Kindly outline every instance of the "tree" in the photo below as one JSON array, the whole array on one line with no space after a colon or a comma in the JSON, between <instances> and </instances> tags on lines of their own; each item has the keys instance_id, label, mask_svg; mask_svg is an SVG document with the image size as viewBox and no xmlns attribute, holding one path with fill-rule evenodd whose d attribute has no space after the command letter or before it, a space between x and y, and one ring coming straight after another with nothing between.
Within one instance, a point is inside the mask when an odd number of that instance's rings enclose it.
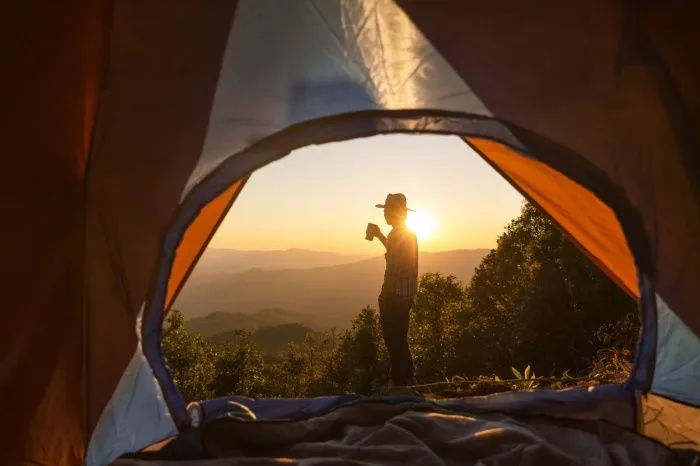
<instances>
[{"instance_id":1,"label":"tree","mask_svg":"<svg viewBox=\"0 0 700 466\"><path fill-rule=\"evenodd\" d=\"M458 335L457 316L466 304L466 295L463 285L453 276L443 276L438 273L426 273L420 279L418 291L412 311L409 335L410 344L416 370L416 378L420 381L431 381L444 379L447 375L456 356L455 345Z\"/></svg>"},{"instance_id":2,"label":"tree","mask_svg":"<svg viewBox=\"0 0 700 466\"><path fill-rule=\"evenodd\" d=\"M383 340L377 311L368 306L362 310L358 316L353 320L351 328L341 334L335 366L336 375L340 375L339 379L345 379L345 392L364 394L376 393L380 387L388 380L388 355Z\"/></svg>"},{"instance_id":3,"label":"tree","mask_svg":"<svg viewBox=\"0 0 700 466\"><path fill-rule=\"evenodd\" d=\"M172 373L174 381L187 401L192 401L210 398L213 394L211 387L215 372L215 354L211 343L201 336L190 333L184 327L184 317L179 310L171 310L166 321L162 343L165 359Z\"/></svg>"},{"instance_id":4,"label":"tree","mask_svg":"<svg viewBox=\"0 0 700 466\"><path fill-rule=\"evenodd\" d=\"M265 387L264 372L264 360L262 351L251 341L249 332L242 330L236 330L236 337L227 342L220 344L214 344L212 355L214 362L214 373L210 386L211 392L217 397L232 395L256 396L264 392Z\"/></svg>"},{"instance_id":5,"label":"tree","mask_svg":"<svg viewBox=\"0 0 700 466\"><path fill-rule=\"evenodd\" d=\"M635 312L636 304L606 276L542 214L530 204L525 204L520 216L511 223L499 238L497 249L491 251L476 270L469 287L469 322L462 322L462 326L467 327L471 324L472 330L463 334L460 343L460 353L479 351L483 364L478 370L504 373L513 365L535 364L540 372L559 371L569 368L583 369L592 363L597 347L595 333L603 324L618 322L631 312Z\"/></svg>"},{"instance_id":6,"label":"tree","mask_svg":"<svg viewBox=\"0 0 700 466\"><path fill-rule=\"evenodd\" d=\"M347 377L340 376L335 366L337 344L334 329L330 332L323 335L315 333L309 333L301 345L294 342L289 344L281 359L268 367L268 378L270 382L268 389L274 396L297 397L319 396L341 392L346 386Z\"/></svg>"}]
</instances>

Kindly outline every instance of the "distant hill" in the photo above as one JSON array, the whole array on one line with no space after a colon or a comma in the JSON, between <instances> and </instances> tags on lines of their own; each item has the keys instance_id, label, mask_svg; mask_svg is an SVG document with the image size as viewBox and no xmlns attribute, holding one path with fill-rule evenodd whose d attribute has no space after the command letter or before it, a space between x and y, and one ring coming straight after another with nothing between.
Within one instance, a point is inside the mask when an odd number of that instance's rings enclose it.
<instances>
[{"instance_id":1,"label":"distant hill","mask_svg":"<svg viewBox=\"0 0 700 466\"><path fill-rule=\"evenodd\" d=\"M202 317L193 318L185 322L186 329L190 331L206 337L211 337L220 333L234 329L243 329L252 332L265 328L277 326L291 323L303 325L310 328L313 327L313 317L298 313L289 312L279 309L264 309L248 314L240 313L218 312L214 312Z\"/></svg>"},{"instance_id":2,"label":"distant hill","mask_svg":"<svg viewBox=\"0 0 700 466\"><path fill-rule=\"evenodd\" d=\"M338 265L355 262L368 258L360 255L347 255L329 252L323 252L300 249L293 249L270 251L246 251L218 248L207 248L201 257L192 275L200 278L213 275L225 274L226 275L235 274L255 268L263 270L296 269L306 269Z\"/></svg>"},{"instance_id":3,"label":"distant hill","mask_svg":"<svg viewBox=\"0 0 700 466\"><path fill-rule=\"evenodd\" d=\"M304 268L305 264L289 269L264 269L259 267L242 272L231 273L222 255L211 261L218 261L215 268L210 261L208 272L194 271L174 305L189 319L213 313L232 313L250 315L262 309L285 309L279 312L294 314L297 320L287 320L273 324L294 322L319 328L327 328L331 326L344 326L366 305L376 306L376 299L382 282L385 263L383 256L330 266ZM419 260L419 273L438 272L448 275L454 275L465 284L470 280L476 267L489 251L484 249L429 253L421 253ZM240 315L230 320L240 322L245 321ZM222 323L219 327L221 331L232 328ZM307 255L297 250L291 254ZM283 263L270 260L266 263ZM220 269L218 274L213 269Z\"/></svg>"},{"instance_id":4,"label":"distant hill","mask_svg":"<svg viewBox=\"0 0 700 466\"><path fill-rule=\"evenodd\" d=\"M289 344L293 342L301 344L309 333L313 333L314 330L310 327L295 323L289 323L261 328L253 333L251 337L252 341L268 356L274 356L286 350ZM222 343L234 340L237 338L236 330L231 330L211 336L209 339L214 342L218 343Z\"/></svg>"}]
</instances>

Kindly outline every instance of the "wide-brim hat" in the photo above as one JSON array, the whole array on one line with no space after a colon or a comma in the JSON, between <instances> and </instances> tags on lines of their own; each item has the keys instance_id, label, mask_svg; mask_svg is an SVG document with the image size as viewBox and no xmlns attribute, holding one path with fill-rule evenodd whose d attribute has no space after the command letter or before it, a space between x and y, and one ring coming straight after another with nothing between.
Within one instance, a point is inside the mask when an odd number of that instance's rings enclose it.
<instances>
[{"instance_id":1,"label":"wide-brim hat","mask_svg":"<svg viewBox=\"0 0 700 466\"><path fill-rule=\"evenodd\" d=\"M401 193L396 193L394 194L388 194L384 204L376 204L376 207L385 209L388 208L395 208L414 212L407 207L407 201L405 195Z\"/></svg>"}]
</instances>

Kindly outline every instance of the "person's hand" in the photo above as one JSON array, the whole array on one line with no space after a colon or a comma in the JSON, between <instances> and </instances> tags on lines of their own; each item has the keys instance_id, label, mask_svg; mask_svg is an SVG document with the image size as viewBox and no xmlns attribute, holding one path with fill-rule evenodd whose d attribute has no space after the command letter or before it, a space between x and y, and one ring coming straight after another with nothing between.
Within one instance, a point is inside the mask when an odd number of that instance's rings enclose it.
<instances>
[{"instance_id":1,"label":"person's hand","mask_svg":"<svg viewBox=\"0 0 700 466\"><path fill-rule=\"evenodd\" d=\"M378 225L369 223L367 227L367 232L366 230L367 235L371 235L373 237L380 237L381 235L381 231Z\"/></svg>"}]
</instances>

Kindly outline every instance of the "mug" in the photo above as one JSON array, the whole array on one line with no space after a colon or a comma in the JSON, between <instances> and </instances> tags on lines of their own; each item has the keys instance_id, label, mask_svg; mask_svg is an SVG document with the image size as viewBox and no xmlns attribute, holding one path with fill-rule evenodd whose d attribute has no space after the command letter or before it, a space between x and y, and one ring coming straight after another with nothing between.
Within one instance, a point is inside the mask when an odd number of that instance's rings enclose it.
<instances>
[{"instance_id":1,"label":"mug","mask_svg":"<svg viewBox=\"0 0 700 466\"><path fill-rule=\"evenodd\" d=\"M366 231L366 234L365 239L368 241L373 241L374 236L369 232L370 228L373 224L372 223L368 223Z\"/></svg>"}]
</instances>

